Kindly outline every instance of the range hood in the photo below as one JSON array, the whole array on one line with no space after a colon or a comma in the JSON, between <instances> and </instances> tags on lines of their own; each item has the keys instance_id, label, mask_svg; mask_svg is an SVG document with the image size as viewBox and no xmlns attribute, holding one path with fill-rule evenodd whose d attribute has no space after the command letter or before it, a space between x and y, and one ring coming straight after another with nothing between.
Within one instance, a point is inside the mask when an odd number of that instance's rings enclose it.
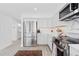
<instances>
[{"instance_id":1,"label":"range hood","mask_svg":"<svg viewBox=\"0 0 79 59\"><path fill-rule=\"evenodd\" d=\"M71 4L67 4L59 13L59 20L64 21L62 20L69 21L75 19L73 18L78 18L79 16L79 3L69 3ZM75 6L70 6L73 5Z\"/></svg>"}]
</instances>

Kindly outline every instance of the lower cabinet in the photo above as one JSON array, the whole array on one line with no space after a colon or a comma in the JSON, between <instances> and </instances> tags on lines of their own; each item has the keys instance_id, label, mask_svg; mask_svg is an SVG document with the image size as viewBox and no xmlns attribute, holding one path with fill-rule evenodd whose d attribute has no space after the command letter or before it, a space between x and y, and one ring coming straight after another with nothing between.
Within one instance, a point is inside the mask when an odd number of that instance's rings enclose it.
<instances>
[{"instance_id":1,"label":"lower cabinet","mask_svg":"<svg viewBox=\"0 0 79 59\"><path fill-rule=\"evenodd\" d=\"M56 47L55 43L53 43L52 55L53 56L57 56L57 45Z\"/></svg>"},{"instance_id":2,"label":"lower cabinet","mask_svg":"<svg viewBox=\"0 0 79 59\"><path fill-rule=\"evenodd\" d=\"M70 46L69 50L70 52L69 51L70 55L71 56L79 56L79 44L69 44L69 48Z\"/></svg>"},{"instance_id":3,"label":"lower cabinet","mask_svg":"<svg viewBox=\"0 0 79 59\"><path fill-rule=\"evenodd\" d=\"M46 45L48 44L48 35L43 33L39 33L41 34L37 34L37 44Z\"/></svg>"}]
</instances>

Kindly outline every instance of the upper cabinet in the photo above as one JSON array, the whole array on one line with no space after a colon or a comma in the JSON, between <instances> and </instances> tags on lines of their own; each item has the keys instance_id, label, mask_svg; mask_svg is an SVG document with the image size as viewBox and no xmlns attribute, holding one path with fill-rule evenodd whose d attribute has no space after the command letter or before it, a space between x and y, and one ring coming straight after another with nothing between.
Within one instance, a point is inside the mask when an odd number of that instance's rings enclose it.
<instances>
[{"instance_id":1,"label":"upper cabinet","mask_svg":"<svg viewBox=\"0 0 79 59\"><path fill-rule=\"evenodd\" d=\"M79 3L69 3L65 5L59 12L59 18L61 21L66 20L70 20L74 17L78 15L79 15Z\"/></svg>"}]
</instances>

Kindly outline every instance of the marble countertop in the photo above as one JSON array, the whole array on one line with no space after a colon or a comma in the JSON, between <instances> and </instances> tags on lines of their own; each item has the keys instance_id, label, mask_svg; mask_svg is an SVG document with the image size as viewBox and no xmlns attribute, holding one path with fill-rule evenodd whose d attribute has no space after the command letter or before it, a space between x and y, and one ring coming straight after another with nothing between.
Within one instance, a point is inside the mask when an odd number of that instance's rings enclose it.
<instances>
[{"instance_id":1,"label":"marble countertop","mask_svg":"<svg viewBox=\"0 0 79 59\"><path fill-rule=\"evenodd\" d=\"M70 37L68 37L67 40L70 44L79 44L79 39Z\"/></svg>"}]
</instances>

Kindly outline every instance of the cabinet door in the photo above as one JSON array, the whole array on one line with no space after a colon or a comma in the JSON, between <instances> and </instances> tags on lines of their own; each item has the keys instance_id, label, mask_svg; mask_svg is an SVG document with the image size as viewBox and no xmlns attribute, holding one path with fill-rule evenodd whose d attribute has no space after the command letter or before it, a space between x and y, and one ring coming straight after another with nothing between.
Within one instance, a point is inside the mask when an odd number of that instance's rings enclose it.
<instances>
[{"instance_id":1,"label":"cabinet door","mask_svg":"<svg viewBox=\"0 0 79 59\"><path fill-rule=\"evenodd\" d=\"M73 47L70 47L70 56L79 56L79 50Z\"/></svg>"},{"instance_id":2,"label":"cabinet door","mask_svg":"<svg viewBox=\"0 0 79 59\"><path fill-rule=\"evenodd\" d=\"M45 44L43 45L48 44L48 38L47 34L40 33L42 34L38 34L37 37L37 44Z\"/></svg>"},{"instance_id":3,"label":"cabinet door","mask_svg":"<svg viewBox=\"0 0 79 59\"><path fill-rule=\"evenodd\" d=\"M48 45L52 52L53 47L52 49L52 46L53 42L52 37L53 36L49 35L48 40Z\"/></svg>"}]
</instances>

